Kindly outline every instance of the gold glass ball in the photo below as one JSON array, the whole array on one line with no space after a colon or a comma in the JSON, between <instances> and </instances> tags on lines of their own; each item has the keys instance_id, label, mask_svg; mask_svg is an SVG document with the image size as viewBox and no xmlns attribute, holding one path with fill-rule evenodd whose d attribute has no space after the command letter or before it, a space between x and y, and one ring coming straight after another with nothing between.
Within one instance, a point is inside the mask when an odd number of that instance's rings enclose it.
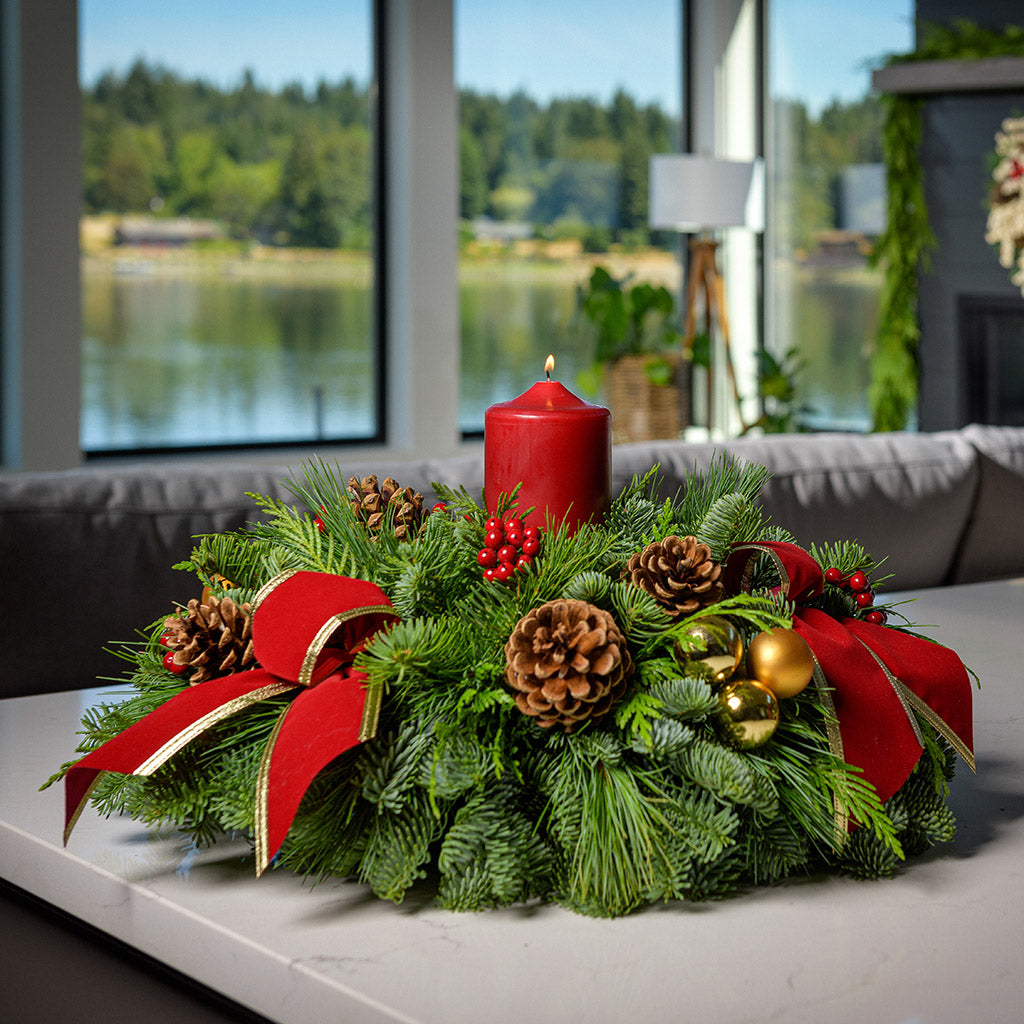
<instances>
[{"instance_id":1,"label":"gold glass ball","mask_svg":"<svg viewBox=\"0 0 1024 1024\"><path fill-rule=\"evenodd\" d=\"M213 579L221 589L225 590L234 588L236 584L219 573L213 573ZM200 604L207 604L213 592L210 586L204 586L200 600Z\"/></svg>"},{"instance_id":2,"label":"gold glass ball","mask_svg":"<svg viewBox=\"0 0 1024 1024\"><path fill-rule=\"evenodd\" d=\"M719 706L717 721L724 738L733 746L741 750L747 750L757 748L769 740L775 732L779 719L779 705L776 696L766 687L756 680L740 679L727 683L718 694Z\"/></svg>"},{"instance_id":3,"label":"gold glass ball","mask_svg":"<svg viewBox=\"0 0 1024 1024\"><path fill-rule=\"evenodd\" d=\"M792 697L801 692L813 678L814 661L809 647L799 634L792 629L776 628L758 634L749 644L747 656L747 668L750 675L766 686L780 698Z\"/></svg>"},{"instance_id":4,"label":"gold glass ball","mask_svg":"<svg viewBox=\"0 0 1024 1024\"><path fill-rule=\"evenodd\" d=\"M687 643L677 642L675 646L675 659L680 668L685 670L694 664L703 665L711 675L714 682L721 682L730 677L739 665L743 655L742 639L736 627L722 616L708 615L686 624L683 631Z\"/></svg>"}]
</instances>

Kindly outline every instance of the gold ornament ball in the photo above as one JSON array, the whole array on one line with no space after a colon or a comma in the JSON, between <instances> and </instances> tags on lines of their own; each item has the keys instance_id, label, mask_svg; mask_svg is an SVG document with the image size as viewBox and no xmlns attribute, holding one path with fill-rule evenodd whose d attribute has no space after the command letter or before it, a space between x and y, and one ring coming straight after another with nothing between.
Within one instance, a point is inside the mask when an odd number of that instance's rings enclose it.
<instances>
[{"instance_id":1,"label":"gold ornament ball","mask_svg":"<svg viewBox=\"0 0 1024 1024\"><path fill-rule=\"evenodd\" d=\"M703 665L709 671L715 682L721 682L729 678L739 665L743 655L742 639L736 627L722 616L708 615L690 622L684 630L684 635L695 643L684 645L678 641L675 646L675 660L682 670L695 663Z\"/></svg>"},{"instance_id":2,"label":"gold ornament ball","mask_svg":"<svg viewBox=\"0 0 1024 1024\"><path fill-rule=\"evenodd\" d=\"M235 588L236 584L219 573L214 573L212 579L223 590L231 589ZM210 597L214 594L210 586L204 586L200 600L200 604L208 604Z\"/></svg>"},{"instance_id":3,"label":"gold ornament ball","mask_svg":"<svg viewBox=\"0 0 1024 1024\"><path fill-rule=\"evenodd\" d=\"M792 629L777 628L759 633L749 644L746 666L751 676L766 686L780 698L792 697L800 693L812 679L814 670L814 660L808 645L798 633Z\"/></svg>"},{"instance_id":4,"label":"gold ornament ball","mask_svg":"<svg viewBox=\"0 0 1024 1024\"><path fill-rule=\"evenodd\" d=\"M756 680L742 679L731 681L718 694L719 708L717 719L720 729L729 743L740 750L750 750L761 746L771 738L777 727L779 719L779 703L774 693Z\"/></svg>"}]
</instances>

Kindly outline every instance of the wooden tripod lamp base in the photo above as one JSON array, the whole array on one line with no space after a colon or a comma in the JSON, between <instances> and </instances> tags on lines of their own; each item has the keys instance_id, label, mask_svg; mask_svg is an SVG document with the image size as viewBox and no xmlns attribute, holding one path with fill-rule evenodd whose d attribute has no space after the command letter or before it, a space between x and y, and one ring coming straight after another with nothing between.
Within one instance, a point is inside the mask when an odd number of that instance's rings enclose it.
<instances>
[{"instance_id":1,"label":"wooden tripod lamp base","mask_svg":"<svg viewBox=\"0 0 1024 1024\"><path fill-rule=\"evenodd\" d=\"M702 234L689 242L690 260L686 293L686 315L684 341L684 357L692 363L694 343L697 333L698 296L702 300L704 316L704 330L711 344L713 325L717 324L722 343L729 385L743 434L749 429L742 416L742 407L731 350L729 326L726 307L724 281L717 268L717 254L718 242ZM707 370L707 425L709 430L713 422L713 400L715 380L715 360L713 352L709 350L709 364Z\"/></svg>"}]
</instances>

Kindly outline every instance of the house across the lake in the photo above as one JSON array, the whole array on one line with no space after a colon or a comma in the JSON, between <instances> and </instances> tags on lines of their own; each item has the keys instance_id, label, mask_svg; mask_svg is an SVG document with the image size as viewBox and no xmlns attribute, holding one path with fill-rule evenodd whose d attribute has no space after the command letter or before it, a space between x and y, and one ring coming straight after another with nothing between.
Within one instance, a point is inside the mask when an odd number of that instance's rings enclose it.
<instances>
[{"instance_id":1,"label":"house across the lake","mask_svg":"<svg viewBox=\"0 0 1024 1024\"><path fill-rule=\"evenodd\" d=\"M225 237L225 231L217 221L196 219L186 217L164 218L141 216L122 217L116 226L114 240L116 245L171 247L181 247L201 241L217 240Z\"/></svg>"}]
</instances>

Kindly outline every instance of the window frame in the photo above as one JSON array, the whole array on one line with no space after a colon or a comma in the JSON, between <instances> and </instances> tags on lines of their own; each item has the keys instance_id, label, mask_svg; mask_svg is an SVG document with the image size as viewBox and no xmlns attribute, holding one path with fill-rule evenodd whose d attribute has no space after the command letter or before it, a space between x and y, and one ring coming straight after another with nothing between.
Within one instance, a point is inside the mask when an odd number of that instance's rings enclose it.
<instances>
[{"instance_id":1,"label":"window frame","mask_svg":"<svg viewBox=\"0 0 1024 1024\"><path fill-rule=\"evenodd\" d=\"M398 461L478 453L479 439L463 439L459 425L459 304L457 270L458 174L458 114L453 55L453 0L373 0L375 27L378 218L377 310L381 430L377 440L315 444L321 455L335 450ZM0 0L3 61L1 132L3 148L2 291L0 295L0 469L65 469L83 463L79 439L81 334L78 232L81 187L77 0ZM681 0L683 35L683 130L692 150L726 154L715 131L716 111L724 110L719 63L731 12L749 0ZM299 442L291 446L232 446L228 453L202 448L202 456L271 459L280 451L293 458L315 447ZM133 450L131 458L145 461L154 458ZM703 38L710 26L714 40Z\"/></svg>"}]
</instances>

